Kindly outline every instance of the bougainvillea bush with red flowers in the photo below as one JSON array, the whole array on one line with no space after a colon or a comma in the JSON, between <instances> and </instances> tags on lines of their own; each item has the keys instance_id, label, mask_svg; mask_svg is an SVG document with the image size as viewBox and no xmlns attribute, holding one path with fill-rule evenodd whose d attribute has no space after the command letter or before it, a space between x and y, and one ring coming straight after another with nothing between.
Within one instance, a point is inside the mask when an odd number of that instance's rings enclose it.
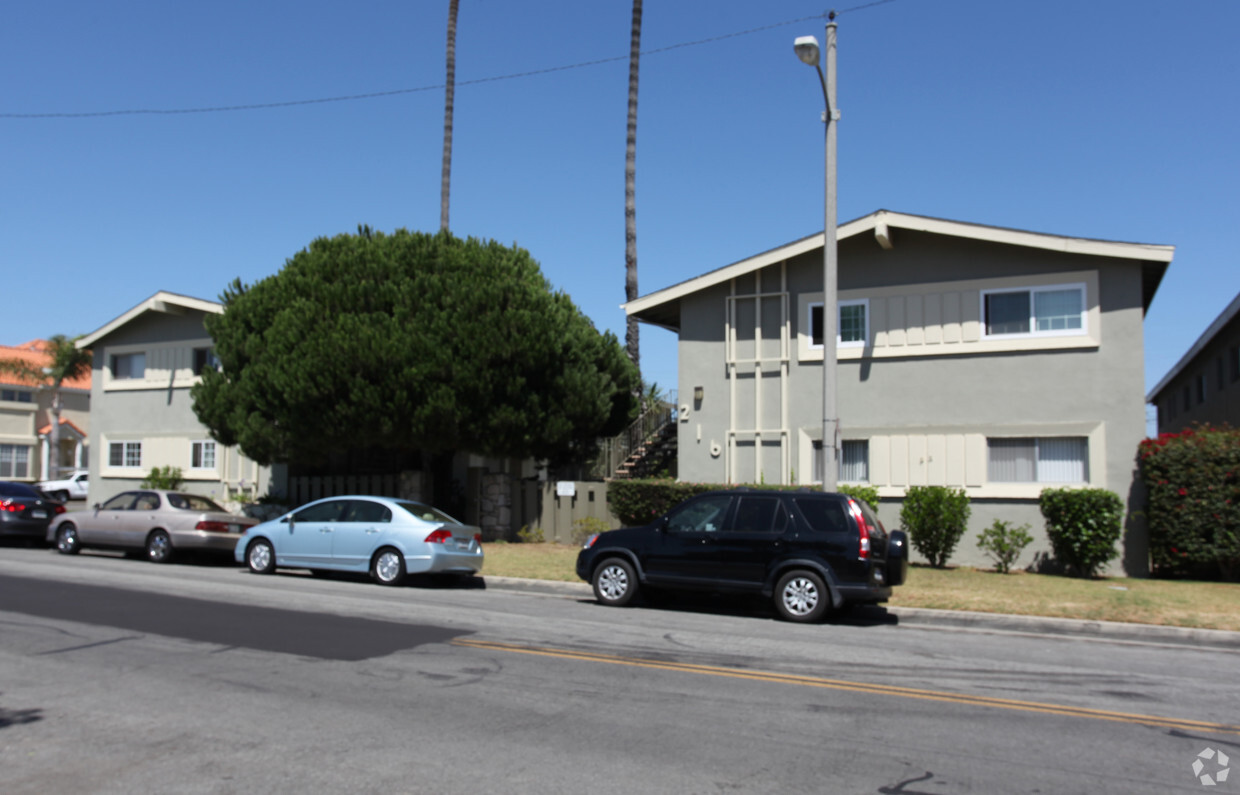
<instances>
[{"instance_id":1,"label":"bougainvillea bush with red flowers","mask_svg":"<svg viewBox=\"0 0 1240 795\"><path fill-rule=\"evenodd\" d=\"M1164 434L1141 442L1138 454L1142 477L1148 492L1147 518L1153 567L1159 575L1234 580L1240 579L1240 431L1202 426L1174 434Z\"/></svg>"}]
</instances>

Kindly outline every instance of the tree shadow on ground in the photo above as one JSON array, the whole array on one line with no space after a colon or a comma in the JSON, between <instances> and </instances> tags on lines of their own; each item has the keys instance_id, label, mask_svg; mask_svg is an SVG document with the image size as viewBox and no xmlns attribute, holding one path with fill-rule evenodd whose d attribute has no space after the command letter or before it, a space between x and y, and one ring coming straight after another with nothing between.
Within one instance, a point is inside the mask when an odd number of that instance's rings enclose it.
<instances>
[{"instance_id":1,"label":"tree shadow on ground","mask_svg":"<svg viewBox=\"0 0 1240 795\"><path fill-rule=\"evenodd\" d=\"M37 708L33 709L11 710L0 707L0 729L4 729L13 726L34 723L43 720L42 710Z\"/></svg>"}]
</instances>

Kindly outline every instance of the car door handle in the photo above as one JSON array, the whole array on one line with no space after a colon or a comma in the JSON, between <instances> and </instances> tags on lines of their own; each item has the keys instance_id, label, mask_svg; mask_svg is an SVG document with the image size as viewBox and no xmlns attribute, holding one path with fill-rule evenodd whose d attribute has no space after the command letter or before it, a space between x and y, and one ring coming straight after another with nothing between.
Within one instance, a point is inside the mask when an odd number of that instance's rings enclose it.
<instances>
[{"instance_id":1,"label":"car door handle","mask_svg":"<svg viewBox=\"0 0 1240 795\"><path fill-rule=\"evenodd\" d=\"M375 534L379 532L380 531L374 528L366 528L365 531L368 534Z\"/></svg>"},{"instance_id":2,"label":"car door handle","mask_svg":"<svg viewBox=\"0 0 1240 795\"><path fill-rule=\"evenodd\" d=\"M330 528L320 528L319 532L322 533L330 533L334 531Z\"/></svg>"}]
</instances>

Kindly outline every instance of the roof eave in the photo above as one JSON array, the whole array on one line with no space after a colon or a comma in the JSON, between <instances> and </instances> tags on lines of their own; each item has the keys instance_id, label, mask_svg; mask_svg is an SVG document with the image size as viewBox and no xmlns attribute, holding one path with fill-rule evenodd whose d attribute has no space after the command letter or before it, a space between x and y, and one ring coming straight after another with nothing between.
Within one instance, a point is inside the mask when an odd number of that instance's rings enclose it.
<instances>
[{"instance_id":1,"label":"roof eave","mask_svg":"<svg viewBox=\"0 0 1240 795\"><path fill-rule=\"evenodd\" d=\"M1134 260L1166 266L1174 258L1175 246L1135 243L1069 237L913 215L885 210L880 210L837 227L837 240L841 241L871 231L881 247L892 247L890 228L896 228L1054 251ZM678 330L679 301L689 295L765 267L822 247L824 235L820 232L622 304L627 315L674 331ZM1160 271L1143 300L1147 309L1162 276ZM675 308L660 320L655 320L659 315L656 308L670 304ZM674 324L667 321L673 314L678 318Z\"/></svg>"},{"instance_id":2,"label":"roof eave","mask_svg":"<svg viewBox=\"0 0 1240 795\"><path fill-rule=\"evenodd\" d=\"M149 312L155 312L165 314L181 314L187 311L199 311L207 313L219 314L223 312L223 305L216 302L176 294L165 291L160 291L98 329L78 339L75 344L80 349L88 348L138 317Z\"/></svg>"},{"instance_id":3,"label":"roof eave","mask_svg":"<svg viewBox=\"0 0 1240 795\"><path fill-rule=\"evenodd\" d=\"M1191 361L1209 345L1213 340L1240 312L1240 292L1210 325L1178 361L1146 396L1146 403L1155 403L1158 395L1176 378L1185 370Z\"/></svg>"}]
</instances>

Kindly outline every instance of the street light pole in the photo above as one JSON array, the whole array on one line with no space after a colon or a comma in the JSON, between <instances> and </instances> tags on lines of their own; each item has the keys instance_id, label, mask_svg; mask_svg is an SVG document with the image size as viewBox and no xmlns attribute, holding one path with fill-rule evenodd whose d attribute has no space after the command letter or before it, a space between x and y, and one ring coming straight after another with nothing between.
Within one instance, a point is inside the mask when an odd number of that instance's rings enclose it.
<instances>
[{"instance_id":1,"label":"street light pole","mask_svg":"<svg viewBox=\"0 0 1240 795\"><path fill-rule=\"evenodd\" d=\"M825 33L826 75L819 65L818 41L811 36L797 38L794 47L799 58L805 63L815 67L823 90L825 109L822 117L825 125L825 174L823 280L822 336L823 352L823 422L821 455L822 489L831 493L838 488L838 408L837 379L838 272L836 227L837 223L837 144L836 123L840 116L836 103L836 33L835 12L830 12Z\"/></svg>"}]
</instances>

